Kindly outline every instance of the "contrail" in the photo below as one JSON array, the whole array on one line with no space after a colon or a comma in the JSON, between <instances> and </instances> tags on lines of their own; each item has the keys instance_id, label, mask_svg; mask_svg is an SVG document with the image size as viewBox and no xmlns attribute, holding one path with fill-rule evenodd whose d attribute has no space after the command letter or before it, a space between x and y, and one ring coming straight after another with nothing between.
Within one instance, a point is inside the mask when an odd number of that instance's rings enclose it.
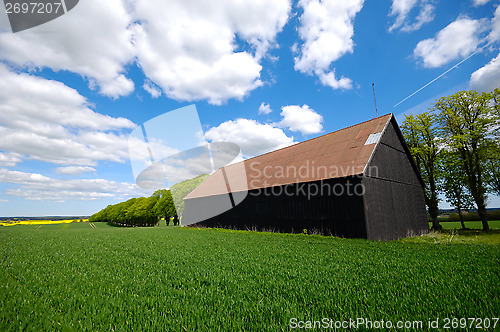
<instances>
[{"instance_id":1,"label":"contrail","mask_svg":"<svg viewBox=\"0 0 500 332\"><path fill-rule=\"evenodd\" d=\"M473 53L466 58L461 61L452 67L450 68L434 79L420 88L410 95L393 106L395 107L402 103L411 97L425 88L446 74L452 70L457 67L470 58L474 55L479 51L483 49L486 45L484 46Z\"/></svg>"}]
</instances>

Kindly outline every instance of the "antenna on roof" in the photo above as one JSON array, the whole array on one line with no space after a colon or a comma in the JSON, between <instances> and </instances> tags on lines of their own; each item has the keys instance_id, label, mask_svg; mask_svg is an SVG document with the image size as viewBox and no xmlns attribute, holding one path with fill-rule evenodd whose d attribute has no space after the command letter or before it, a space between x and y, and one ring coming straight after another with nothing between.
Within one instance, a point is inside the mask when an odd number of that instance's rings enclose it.
<instances>
[{"instance_id":1,"label":"antenna on roof","mask_svg":"<svg viewBox=\"0 0 500 332\"><path fill-rule=\"evenodd\" d=\"M377 107L375 94L374 83L372 83L372 87L374 99L375 108L376 112L376 116L378 117L378 112Z\"/></svg>"}]
</instances>

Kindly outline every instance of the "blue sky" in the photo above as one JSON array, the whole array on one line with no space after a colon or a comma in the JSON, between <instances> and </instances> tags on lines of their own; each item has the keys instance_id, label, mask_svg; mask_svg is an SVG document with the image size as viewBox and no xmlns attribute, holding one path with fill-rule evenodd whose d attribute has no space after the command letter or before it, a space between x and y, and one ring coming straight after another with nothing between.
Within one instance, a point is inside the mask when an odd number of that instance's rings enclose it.
<instances>
[{"instance_id":1,"label":"blue sky","mask_svg":"<svg viewBox=\"0 0 500 332\"><path fill-rule=\"evenodd\" d=\"M394 113L401 124L405 114L425 111L437 98L465 89L489 91L500 85L500 0L475 0L453 1L424 0L266 1L168 1L84 0L68 13L48 23L12 34L4 8L0 7L0 216L89 215L106 206L134 196L149 195L150 191L136 187L129 158L128 135L139 125L166 112L195 104L206 139L234 142L240 146L244 159L368 120L375 116L372 88L374 82L379 115ZM405 101L401 101L463 60L461 64ZM491 196L489 207L500 207L500 199Z\"/></svg>"}]
</instances>

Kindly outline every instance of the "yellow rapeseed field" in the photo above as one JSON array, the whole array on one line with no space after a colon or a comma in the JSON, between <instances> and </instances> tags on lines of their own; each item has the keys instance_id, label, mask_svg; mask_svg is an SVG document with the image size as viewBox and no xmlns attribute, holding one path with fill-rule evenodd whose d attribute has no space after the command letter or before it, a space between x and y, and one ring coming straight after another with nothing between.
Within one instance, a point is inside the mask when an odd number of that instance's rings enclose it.
<instances>
[{"instance_id":1,"label":"yellow rapeseed field","mask_svg":"<svg viewBox=\"0 0 500 332\"><path fill-rule=\"evenodd\" d=\"M0 225L3 226L26 225L48 225L65 223L80 222L80 221L84 222L88 222L88 219L71 219L66 220L16 220L4 222L0 222Z\"/></svg>"}]
</instances>

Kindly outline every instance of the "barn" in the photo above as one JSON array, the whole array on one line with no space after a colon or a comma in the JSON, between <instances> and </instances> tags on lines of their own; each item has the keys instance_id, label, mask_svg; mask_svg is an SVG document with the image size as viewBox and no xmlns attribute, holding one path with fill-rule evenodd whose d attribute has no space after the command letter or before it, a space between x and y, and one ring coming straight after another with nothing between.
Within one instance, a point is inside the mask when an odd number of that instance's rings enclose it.
<instances>
[{"instance_id":1,"label":"barn","mask_svg":"<svg viewBox=\"0 0 500 332\"><path fill-rule=\"evenodd\" d=\"M424 200L423 181L406 145L393 114L388 114L362 123L234 164L220 168L184 198L185 208L182 220L183 225L192 224L203 227L217 227L248 230L288 232L294 233L305 232L351 238L364 238L374 240L389 240L426 233L429 229Z\"/></svg>"}]
</instances>

